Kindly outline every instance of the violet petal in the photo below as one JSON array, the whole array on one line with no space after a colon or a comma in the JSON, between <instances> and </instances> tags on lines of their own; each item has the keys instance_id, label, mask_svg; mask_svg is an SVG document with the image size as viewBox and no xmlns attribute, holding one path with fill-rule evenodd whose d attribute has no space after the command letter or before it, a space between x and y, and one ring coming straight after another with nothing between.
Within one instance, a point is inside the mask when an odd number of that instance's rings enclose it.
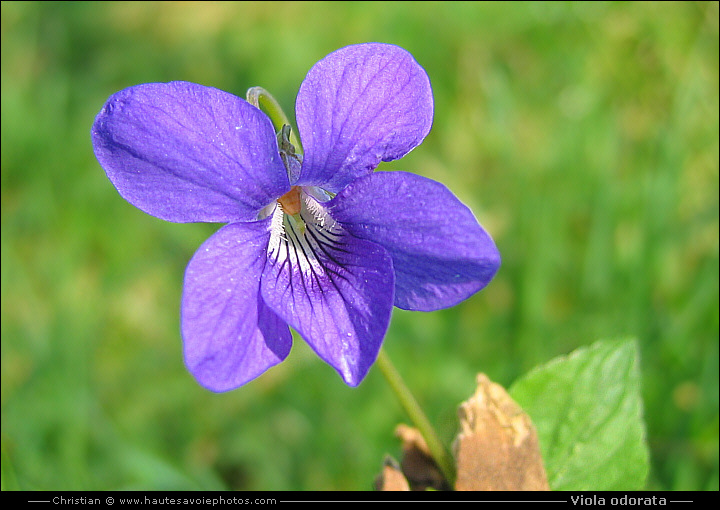
<instances>
[{"instance_id":1,"label":"violet petal","mask_svg":"<svg viewBox=\"0 0 720 510\"><path fill-rule=\"evenodd\" d=\"M392 256L395 273L395 307L412 310L431 311L455 305L486 286L498 270L500 263L500 255L492 239L478 223L471 211L463 204L441 183L413 174L402 172L378 172L353 182L327 204L328 212L353 236L370 240L383 246Z\"/></svg>"},{"instance_id":2,"label":"violet petal","mask_svg":"<svg viewBox=\"0 0 720 510\"><path fill-rule=\"evenodd\" d=\"M292 339L287 325L263 302L259 291L261 274L265 263L268 238L269 219L256 222L226 225L207 240L197 251L188 265L185 275L181 318L185 361L188 369L204 387L217 392L230 390L239 387L285 359L290 351Z\"/></svg>"},{"instance_id":3,"label":"violet petal","mask_svg":"<svg viewBox=\"0 0 720 510\"><path fill-rule=\"evenodd\" d=\"M394 283L391 258L378 244L356 238L343 231L330 219L318 212L314 219L321 218L321 222L316 222L303 211L304 229L289 228L270 241L268 259L261 281L261 291L264 300L273 310L298 332L322 359L335 368L348 385L355 386L359 384L376 358L389 323L392 308Z\"/></svg>"},{"instance_id":4,"label":"violet petal","mask_svg":"<svg viewBox=\"0 0 720 510\"><path fill-rule=\"evenodd\" d=\"M367 43L345 47L328 55L313 66L300 87L296 103L296 116L305 154L298 184L320 186L331 192L337 192L354 179L372 172L380 162L398 159L420 144L431 128L433 113L433 100L431 86L426 72L406 50L390 44Z\"/></svg>"},{"instance_id":5,"label":"violet petal","mask_svg":"<svg viewBox=\"0 0 720 510\"><path fill-rule=\"evenodd\" d=\"M172 222L219 222L250 221L256 219L258 211L289 190L289 182L278 151L276 139L270 119L258 109L234 95L212 88L186 82L144 84L125 89L111 96L96 118L91 134L96 157L121 195L132 204L151 215Z\"/></svg>"}]
</instances>

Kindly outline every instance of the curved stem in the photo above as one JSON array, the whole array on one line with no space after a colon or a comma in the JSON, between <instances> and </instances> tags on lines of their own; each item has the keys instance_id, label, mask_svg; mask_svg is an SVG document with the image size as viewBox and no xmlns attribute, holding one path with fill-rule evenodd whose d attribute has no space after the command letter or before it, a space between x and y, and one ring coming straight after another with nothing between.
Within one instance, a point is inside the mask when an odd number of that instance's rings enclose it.
<instances>
[{"instance_id":1,"label":"curved stem","mask_svg":"<svg viewBox=\"0 0 720 510\"><path fill-rule=\"evenodd\" d=\"M377 364L386 379L398 398L401 404L425 440L435 463L438 465L450 486L454 487L456 473L454 459L448 450L441 441L424 413L383 349L381 348L377 360Z\"/></svg>"},{"instance_id":2,"label":"curved stem","mask_svg":"<svg viewBox=\"0 0 720 510\"><path fill-rule=\"evenodd\" d=\"M290 120L283 111L281 106L269 92L261 87L258 86L249 88L246 94L247 102L263 110L272 121L277 132L281 131L283 125L291 126ZM302 151L302 147L298 136L294 128L290 134L290 141L298 151Z\"/></svg>"}]
</instances>

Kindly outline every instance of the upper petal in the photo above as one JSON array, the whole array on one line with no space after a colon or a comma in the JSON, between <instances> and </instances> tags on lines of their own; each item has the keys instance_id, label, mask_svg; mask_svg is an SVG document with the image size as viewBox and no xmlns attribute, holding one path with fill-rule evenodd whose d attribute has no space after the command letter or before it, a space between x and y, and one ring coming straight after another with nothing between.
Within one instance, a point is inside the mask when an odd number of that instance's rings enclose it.
<instances>
[{"instance_id":1,"label":"upper petal","mask_svg":"<svg viewBox=\"0 0 720 510\"><path fill-rule=\"evenodd\" d=\"M231 390L244 384L287 357L292 341L288 327L262 300L259 290L261 274L265 263L268 238L269 219L257 222L225 225L201 246L190 261L185 274L181 319L185 361L189 370L204 387L216 392Z\"/></svg>"},{"instance_id":2,"label":"upper petal","mask_svg":"<svg viewBox=\"0 0 720 510\"><path fill-rule=\"evenodd\" d=\"M431 86L426 72L405 49L389 44L368 43L345 47L330 54L314 65L301 85L296 102L296 116L305 154L299 184L318 185L331 192L337 192L354 179L373 171L381 161L390 161L401 157L420 144L431 128L433 116L433 100Z\"/></svg>"},{"instance_id":3,"label":"upper petal","mask_svg":"<svg viewBox=\"0 0 720 510\"><path fill-rule=\"evenodd\" d=\"M111 96L95 119L91 134L96 157L121 195L132 204L151 215L173 222L227 222L255 220L258 211L289 189L289 182L278 151L276 139L270 119L258 109L234 95L212 88L188 82L143 84L125 89Z\"/></svg>"},{"instance_id":4,"label":"upper petal","mask_svg":"<svg viewBox=\"0 0 720 510\"><path fill-rule=\"evenodd\" d=\"M303 196L305 201L300 214L306 223L304 228L287 224L284 229L278 230L283 218L276 215L267 263L261 281L262 296L266 303L300 334L321 358L335 368L348 385L355 386L361 382L376 358L389 323L393 300L393 275L391 258L381 246L353 237L341 229L313 199Z\"/></svg>"},{"instance_id":5,"label":"upper petal","mask_svg":"<svg viewBox=\"0 0 720 510\"><path fill-rule=\"evenodd\" d=\"M498 270L500 263L500 255L492 239L478 223L471 211L463 204L442 184L420 176L403 172L378 172L353 182L327 204L328 211L350 234L382 245L392 256L395 273L395 305L402 309L429 311L452 306L486 286Z\"/></svg>"}]
</instances>

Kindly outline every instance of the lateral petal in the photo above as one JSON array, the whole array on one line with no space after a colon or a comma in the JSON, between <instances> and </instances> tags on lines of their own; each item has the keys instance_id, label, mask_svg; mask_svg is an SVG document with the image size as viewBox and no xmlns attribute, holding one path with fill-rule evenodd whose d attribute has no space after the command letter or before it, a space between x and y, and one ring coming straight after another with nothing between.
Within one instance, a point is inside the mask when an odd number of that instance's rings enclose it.
<instances>
[{"instance_id":1,"label":"lateral petal","mask_svg":"<svg viewBox=\"0 0 720 510\"><path fill-rule=\"evenodd\" d=\"M394 283L391 258L381 246L349 235L311 198L304 196L304 202L300 215L306 224L286 222L282 228L282 213L276 213L266 266L261 281L261 295L269 306L301 335L320 357L334 368L348 385L355 386L359 384L376 358L389 323L392 308Z\"/></svg>"},{"instance_id":2,"label":"lateral petal","mask_svg":"<svg viewBox=\"0 0 720 510\"><path fill-rule=\"evenodd\" d=\"M353 236L370 240L383 246L392 256L395 273L395 307L411 310L430 311L453 306L486 286L500 267L500 255L492 239L477 221L472 212L453 195L444 185L418 175L402 172L378 172L354 181L327 204L328 212Z\"/></svg>"},{"instance_id":3,"label":"lateral petal","mask_svg":"<svg viewBox=\"0 0 720 510\"><path fill-rule=\"evenodd\" d=\"M265 114L242 99L217 89L187 82L143 84L125 89L110 97L96 118L91 133L95 155L120 194L129 202L149 214L172 222L221 222L250 221L256 219L258 211L289 190L289 182L278 151L276 139L271 122Z\"/></svg>"},{"instance_id":4,"label":"lateral petal","mask_svg":"<svg viewBox=\"0 0 720 510\"><path fill-rule=\"evenodd\" d=\"M269 236L269 219L256 222L226 225L207 240L196 252L186 269L182 301L181 319L185 364L201 385L215 392L221 392L239 387L285 359L289 353L292 340L288 327L263 301L260 295L260 278L264 267Z\"/></svg>"},{"instance_id":5,"label":"lateral petal","mask_svg":"<svg viewBox=\"0 0 720 510\"><path fill-rule=\"evenodd\" d=\"M349 46L331 53L313 66L300 87L296 102L296 116L305 154L298 184L320 186L331 192L337 192L354 179L372 172L380 162L398 159L420 144L431 128L433 116L433 98L429 79L425 71L406 50L390 44L368 43Z\"/></svg>"}]
</instances>

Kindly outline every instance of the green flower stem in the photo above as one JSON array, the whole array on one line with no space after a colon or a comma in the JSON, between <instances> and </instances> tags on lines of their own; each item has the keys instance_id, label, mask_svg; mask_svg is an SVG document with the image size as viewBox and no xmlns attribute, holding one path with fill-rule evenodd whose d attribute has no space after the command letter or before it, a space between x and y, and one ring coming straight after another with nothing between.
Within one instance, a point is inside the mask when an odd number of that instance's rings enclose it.
<instances>
[{"instance_id":1,"label":"green flower stem","mask_svg":"<svg viewBox=\"0 0 720 510\"><path fill-rule=\"evenodd\" d=\"M448 449L444 446L424 413L383 349L381 348L377 360L377 364L386 379L398 398L402 406L424 438L435 462L441 470L450 486L454 487L456 472L454 460Z\"/></svg>"},{"instance_id":2,"label":"green flower stem","mask_svg":"<svg viewBox=\"0 0 720 510\"><path fill-rule=\"evenodd\" d=\"M289 119L282 109L280 105L270 93L263 88L258 86L247 89L246 98L249 103L263 110L269 117L273 123L275 130L279 132L284 125L292 126ZM298 152L302 152L302 147L298 136L294 128L290 134L290 141Z\"/></svg>"}]
</instances>

